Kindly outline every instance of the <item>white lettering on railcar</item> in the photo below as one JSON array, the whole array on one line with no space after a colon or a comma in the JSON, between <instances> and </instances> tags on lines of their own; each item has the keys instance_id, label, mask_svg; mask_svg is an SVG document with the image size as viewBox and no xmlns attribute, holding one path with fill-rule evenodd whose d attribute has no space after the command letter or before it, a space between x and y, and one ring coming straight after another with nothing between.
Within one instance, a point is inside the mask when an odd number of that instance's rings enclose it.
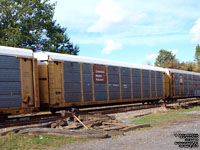
<instances>
[{"instance_id":1,"label":"white lettering on railcar","mask_svg":"<svg viewBox=\"0 0 200 150\"><path fill-rule=\"evenodd\" d=\"M96 77L100 78L103 77L102 75L98 74L96 74Z\"/></svg>"},{"instance_id":2,"label":"white lettering on railcar","mask_svg":"<svg viewBox=\"0 0 200 150\"><path fill-rule=\"evenodd\" d=\"M97 70L96 69L95 73L100 73L105 74L105 71Z\"/></svg>"}]
</instances>

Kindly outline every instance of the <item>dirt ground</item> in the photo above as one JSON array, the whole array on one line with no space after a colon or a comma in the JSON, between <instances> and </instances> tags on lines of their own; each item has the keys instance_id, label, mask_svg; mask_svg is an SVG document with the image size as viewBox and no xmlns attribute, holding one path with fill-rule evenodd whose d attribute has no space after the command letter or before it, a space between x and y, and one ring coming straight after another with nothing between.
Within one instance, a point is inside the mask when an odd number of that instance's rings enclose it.
<instances>
[{"instance_id":1,"label":"dirt ground","mask_svg":"<svg viewBox=\"0 0 200 150\"><path fill-rule=\"evenodd\" d=\"M188 121L182 121L167 125L140 130L128 132L125 136L114 137L109 139L97 140L92 140L86 143L79 143L69 144L63 147L58 149L59 150L178 150L183 149L176 145L175 146L175 142L183 142L184 140L174 136L174 134L179 133L186 133L184 134L191 133L200 134L200 115L196 115L192 120ZM200 150L200 147L196 148L193 148L193 150ZM186 149L190 149L192 148L188 148Z\"/></svg>"}]
</instances>

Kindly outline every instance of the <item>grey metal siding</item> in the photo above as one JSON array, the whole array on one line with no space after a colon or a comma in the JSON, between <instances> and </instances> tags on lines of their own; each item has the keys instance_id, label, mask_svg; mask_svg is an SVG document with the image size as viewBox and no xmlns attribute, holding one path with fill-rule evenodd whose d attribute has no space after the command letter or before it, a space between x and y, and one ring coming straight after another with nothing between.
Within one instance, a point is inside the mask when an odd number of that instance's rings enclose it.
<instances>
[{"instance_id":1,"label":"grey metal siding","mask_svg":"<svg viewBox=\"0 0 200 150\"><path fill-rule=\"evenodd\" d=\"M156 71L157 88L157 95L158 97L162 97L163 95L163 73L158 71L157 73Z\"/></svg>"},{"instance_id":2,"label":"grey metal siding","mask_svg":"<svg viewBox=\"0 0 200 150\"><path fill-rule=\"evenodd\" d=\"M141 81L140 70L138 69L132 69L132 74L133 88L133 96L136 98L141 98Z\"/></svg>"},{"instance_id":3,"label":"grey metal siding","mask_svg":"<svg viewBox=\"0 0 200 150\"><path fill-rule=\"evenodd\" d=\"M83 77L83 85L84 97L84 101L92 101L92 73L91 64L88 64L84 63L83 65L82 63L82 67L83 75L82 73Z\"/></svg>"},{"instance_id":4,"label":"grey metal siding","mask_svg":"<svg viewBox=\"0 0 200 150\"><path fill-rule=\"evenodd\" d=\"M149 71L147 70L142 70L142 78L143 92L143 97L145 98L149 98L150 96L150 84L149 75Z\"/></svg>"},{"instance_id":5,"label":"grey metal siding","mask_svg":"<svg viewBox=\"0 0 200 150\"><path fill-rule=\"evenodd\" d=\"M119 71L118 67L109 66L108 69L108 73L109 89L109 94L110 100L119 100L120 98L120 92L119 77Z\"/></svg>"},{"instance_id":6,"label":"grey metal siding","mask_svg":"<svg viewBox=\"0 0 200 150\"><path fill-rule=\"evenodd\" d=\"M155 81L155 71L151 71L151 91L152 97L156 97L156 89L155 86L156 88L155 84L156 86Z\"/></svg>"},{"instance_id":7,"label":"grey metal siding","mask_svg":"<svg viewBox=\"0 0 200 150\"><path fill-rule=\"evenodd\" d=\"M21 86L20 69L20 61L18 58L9 56L0 56L0 108L9 107L21 107Z\"/></svg>"},{"instance_id":8,"label":"grey metal siding","mask_svg":"<svg viewBox=\"0 0 200 150\"><path fill-rule=\"evenodd\" d=\"M64 85L65 101L66 103L75 102L81 102L81 85L80 80L81 82L80 77L80 64L76 62L69 62L65 61L64 64Z\"/></svg>"},{"instance_id":9,"label":"grey metal siding","mask_svg":"<svg viewBox=\"0 0 200 150\"><path fill-rule=\"evenodd\" d=\"M105 83L96 83L94 84L95 92L95 100L98 101L106 100L107 98L107 84Z\"/></svg>"},{"instance_id":10,"label":"grey metal siding","mask_svg":"<svg viewBox=\"0 0 200 150\"><path fill-rule=\"evenodd\" d=\"M121 70L121 77L122 91L122 99L131 99L131 87L130 74L130 70L131 69L127 68L122 67Z\"/></svg>"}]
</instances>

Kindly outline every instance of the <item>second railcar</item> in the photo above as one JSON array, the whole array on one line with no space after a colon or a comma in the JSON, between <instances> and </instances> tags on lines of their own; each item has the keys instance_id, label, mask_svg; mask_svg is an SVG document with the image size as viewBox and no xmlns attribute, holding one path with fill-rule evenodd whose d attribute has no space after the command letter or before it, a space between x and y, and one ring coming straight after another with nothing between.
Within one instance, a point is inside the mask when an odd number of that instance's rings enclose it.
<instances>
[{"instance_id":1,"label":"second railcar","mask_svg":"<svg viewBox=\"0 0 200 150\"><path fill-rule=\"evenodd\" d=\"M193 97L199 97L200 95L200 73L186 71L173 69L169 69L170 85L170 97L172 98L176 98Z\"/></svg>"},{"instance_id":2,"label":"second railcar","mask_svg":"<svg viewBox=\"0 0 200 150\"><path fill-rule=\"evenodd\" d=\"M37 60L33 58L33 54L32 50L23 49L19 48L14 48L10 47L0 46L0 114L14 114L30 112L34 110L39 108L39 93L38 86L39 88L38 77L37 64Z\"/></svg>"},{"instance_id":3,"label":"second railcar","mask_svg":"<svg viewBox=\"0 0 200 150\"><path fill-rule=\"evenodd\" d=\"M38 52L40 53L35 53L35 57L38 59L39 65L40 93L41 99L40 98L41 105L50 108L61 108L73 106L91 105L98 104L119 103L123 102L146 101L159 100L169 96L169 85L168 74L167 70L162 68L144 65L137 65L112 61L103 60L63 54L59 54L47 52Z\"/></svg>"}]
</instances>

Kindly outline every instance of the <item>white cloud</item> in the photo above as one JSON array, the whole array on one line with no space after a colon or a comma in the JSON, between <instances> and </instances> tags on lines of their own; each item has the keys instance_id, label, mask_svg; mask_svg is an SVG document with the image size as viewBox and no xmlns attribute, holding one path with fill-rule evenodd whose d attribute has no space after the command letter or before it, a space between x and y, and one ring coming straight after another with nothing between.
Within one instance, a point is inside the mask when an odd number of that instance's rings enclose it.
<instances>
[{"instance_id":1,"label":"white cloud","mask_svg":"<svg viewBox=\"0 0 200 150\"><path fill-rule=\"evenodd\" d=\"M103 32L105 31L113 25L116 24L120 23L124 20L126 15L126 11L122 9L118 3L112 0L103 0L97 4L96 8L96 12L100 17L96 24L88 28L88 32Z\"/></svg>"},{"instance_id":2,"label":"white cloud","mask_svg":"<svg viewBox=\"0 0 200 150\"><path fill-rule=\"evenodd\" d=\"M168 51L172 52L174 55L178 53L178 50L176 49L169 49Z\"/></svg>"},{"instance_id":3,"label":"white cloud","mask_svg":"<svg viewBox=\"0 0 200 150\"><path fill-rule=\"evenodd\" d=\"M109 54L114 51L119 50L123 49L122 48L122 44L120 43L115 42L112 40L107 40L106 43L105 47L102 51L102 54Z\"/></svg>"},{"instance_id":4,"label":"white cloud","mask_svg":"<svg viewBox=\"0 0 200 150\"><path fill-rule=\"evenodd\" d=\"M152 55L148 55L147 54L146 59L150 60L155 59L157 58L158 54L150 54Z\"/></svg>"},{"instance_id":5,"label":"white cloud","mask_svg":"<svg viewBox=\"0 0 200 150\"><path fill-rule=\"evenodd\" d=\"M196 22L196 23L192 28L190 31L190 32L192 35L193 36L192 39L193 42L200 42L200 17Z\"/></svg>"}]
</instances>

